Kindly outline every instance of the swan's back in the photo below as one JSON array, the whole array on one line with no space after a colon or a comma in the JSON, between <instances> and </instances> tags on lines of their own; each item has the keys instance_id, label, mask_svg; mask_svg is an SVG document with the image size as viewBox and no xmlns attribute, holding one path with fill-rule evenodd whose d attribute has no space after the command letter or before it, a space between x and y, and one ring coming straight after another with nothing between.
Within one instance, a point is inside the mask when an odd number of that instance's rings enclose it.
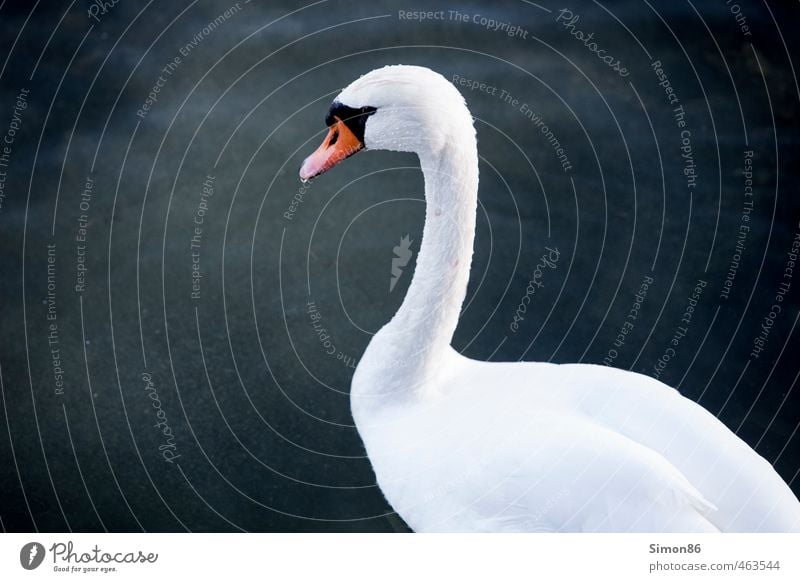
<instances>
[{"instance_id":1,"label":"swan's back","mask_svg":"<svg viewBox=\"0 0 800 582\"><path fill-rule=\"evenodd\" d=\"M369 423L353 409L381 487L391 504L417 531L800 531L800 504L772 467L707 411L650 377L601 366L476 362L453 354L442 396L388 409L380 416L371 411Z\"/></svg>"}]
</instances>

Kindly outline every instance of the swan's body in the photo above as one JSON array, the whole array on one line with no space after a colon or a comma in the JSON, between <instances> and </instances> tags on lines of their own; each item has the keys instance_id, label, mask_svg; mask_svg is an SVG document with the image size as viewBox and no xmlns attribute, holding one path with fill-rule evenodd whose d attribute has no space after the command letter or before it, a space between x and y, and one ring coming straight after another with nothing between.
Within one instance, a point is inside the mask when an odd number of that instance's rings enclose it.
<instances>
[{"instance_id":1,"label":"swan's body","mask_svg":"<svg viewBox=\"0 0 800 582\"><path fill-rule=\"evenodd\" d=\"M331 108L329 137L304 164L300 177L310 179L362 147L417 152L425 179L426 221L414 276L399 312L373 337L353 377L351 396L353 416L382 490L392 506L415 531L800 531L800 503L771 466L711 414L664 384L640 374L602 366L519 362L493 363L468 360L449 347L467 288L474 236L478 175L477 145L471 117L459 92L441 76L423 67L394 66L373 71L344 89Z\"/></svg>"}]
</instances>

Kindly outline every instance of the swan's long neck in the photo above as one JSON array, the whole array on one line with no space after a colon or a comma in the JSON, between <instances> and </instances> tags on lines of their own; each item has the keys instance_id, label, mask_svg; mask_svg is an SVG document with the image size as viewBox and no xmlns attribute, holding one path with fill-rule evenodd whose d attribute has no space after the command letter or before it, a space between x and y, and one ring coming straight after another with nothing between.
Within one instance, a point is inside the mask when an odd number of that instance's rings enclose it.
<instances>
[{"instance_id":1,"label":"swan's long neck","mask_svg":"<svg viewBox=\"0 0 800 582\"><path fill-rule=\"evenodd\" d=\"M461 308L465 298L470 270L475 232L478 170L473 135L471 153L470 144L452 143L436 155L420 160L424 177L426 205L425 223L414 275L403 303L391 323L404 330L410 345L435 357L437 353L449 346L458 323Z\"/></svg>"},{"instance_id":2,"label":"swan's long neck","mask_svg":"<svg viewBox=\"0 0 800 582\"><path fill-rule=\"evenodd\" d=\"M464 106L462 112L452 116L449 126L439 131L446 131L445 139L439 140L442 145L436 150L419 152L421 168L424 176L426 207L425 223L414 274L403 303L393 318L373 339L359 366L362 378L354 384L354 397L378 397L385 401L424 397L437 388L436 378L444 363L451 359L452 350L450 345L465 297L469 278L475 232L477 202L478 168L477 147L472 119Z\"/></svg>"}]
</instances>

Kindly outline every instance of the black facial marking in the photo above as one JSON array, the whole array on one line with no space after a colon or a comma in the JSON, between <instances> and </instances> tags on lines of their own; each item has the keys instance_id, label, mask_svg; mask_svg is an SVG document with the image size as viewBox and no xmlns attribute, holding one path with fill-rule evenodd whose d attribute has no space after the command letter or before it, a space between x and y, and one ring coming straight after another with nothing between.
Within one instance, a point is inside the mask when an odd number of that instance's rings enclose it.
<instances>
[{"instance_id":1,"label":"black facial marking","mask_svg":"<svg viewBox=\"0 0 800 582\"><path fill-rule=\"evenodd\" d=\"M339 131L335 130L332 134L328 144L328 147L332 146L338 141L339 135Z\"/></svg>"},{"instance_id":2,"label":"black facial marking","mask_svg":"<svg viewBox=\"0 0 800 582\"><path fill-rule=\"evenodd\" d=\"M357 108L351 108L335 100L331 106L325 120L326 125L330 127L336 122L335 118L340 119L352 132L362 144L364 140L364 135L367 118L375 112L377 108L368 106Z\"/></svg>"}]
</instances>

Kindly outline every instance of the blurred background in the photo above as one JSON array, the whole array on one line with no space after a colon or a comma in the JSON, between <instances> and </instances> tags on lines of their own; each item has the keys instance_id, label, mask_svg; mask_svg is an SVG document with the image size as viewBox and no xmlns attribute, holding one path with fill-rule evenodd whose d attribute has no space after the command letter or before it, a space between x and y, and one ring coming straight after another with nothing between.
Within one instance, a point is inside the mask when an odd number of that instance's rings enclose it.
<instances>
[{"instance_id":1,"label":"blurred background","mask_svg":"<svg viewBox=\"0 0 800 582\"><path fill-rule=\"evenodd\" d=\"M423 183L414 155L364 152L306 186L298 182L298 167L324 136L326 111L339 90L370 69L397 63L425 65L457 83L475 118L481 158L478 228L469 292L453 345L473 359L604 363L657 377L710 410L759 452L800 494L800 374L798 321L800 208L797 195L800 94L796 68L798 2L575 2L571 8L548 1L406 3L395 1L258 2L121 0L115 2L0 2L0 425L0 525L3 531L406 531L382 497L350 415L348 392L353 371L370 338L397 310L412 276L424 220ZM536 273L542 256L553 249L559 260ZM392 277L393 258L408 264Z\"/></svg>"}]
</instances>

